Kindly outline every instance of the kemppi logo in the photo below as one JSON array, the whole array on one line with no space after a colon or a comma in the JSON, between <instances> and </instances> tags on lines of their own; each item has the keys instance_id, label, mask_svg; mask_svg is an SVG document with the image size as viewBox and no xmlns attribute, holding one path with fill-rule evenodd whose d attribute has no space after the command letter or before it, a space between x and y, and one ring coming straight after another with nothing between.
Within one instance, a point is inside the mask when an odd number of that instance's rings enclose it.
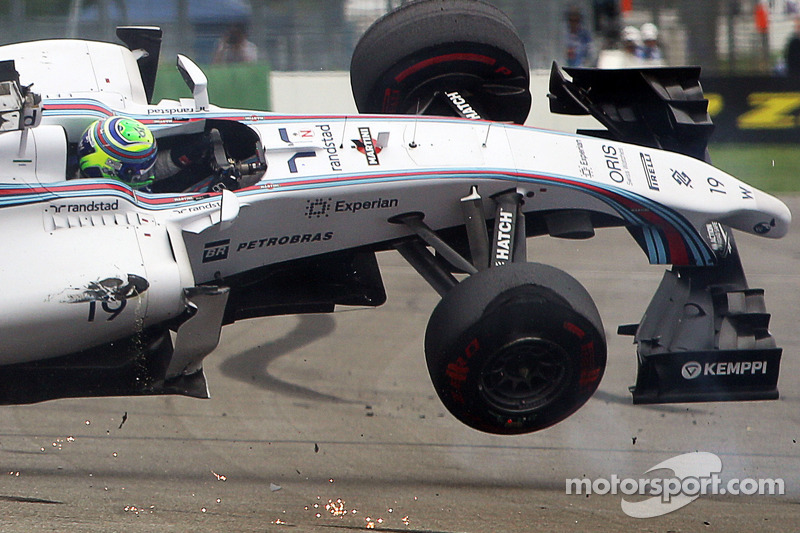
<instances>
[{"instance_id":1,"label":"kemppi logo","mask_svg":"<svg viewBox=\"0 0 800 533\"><path fill-rule=\"evenodd\" d=\"M685 363L682 367L681 372L682 377L687 380L695 379L701 376L713 376L746 375L767 374L767 361L718 362L701 364L695 361Z\"/></svg>"},{"instance_id":2,"label":"kemppi logo","mask_svg":"<svg viewBox=\"0 0 800 533\"><path fill-rule=\"evenodd\" d=\"M702 372L702 366L700 363L692 361L694 362L689 362L683 365L681 372L683 378L689 380L694 379L700 376Z\"/></svg>"}]
</instances>

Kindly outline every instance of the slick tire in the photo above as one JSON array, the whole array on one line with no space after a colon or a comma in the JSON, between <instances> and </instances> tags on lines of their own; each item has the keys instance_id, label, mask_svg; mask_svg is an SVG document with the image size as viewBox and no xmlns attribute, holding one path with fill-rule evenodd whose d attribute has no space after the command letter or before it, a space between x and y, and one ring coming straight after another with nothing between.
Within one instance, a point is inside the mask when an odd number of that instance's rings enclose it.
<instances>
[{"instance_id":1,"label":"slick tire","mask_svg":"<svg viewBox=\"0 0 800 533\"><path fill-rule=\"evenodd\" d=\"M432 104L436 95L446 91L455 91L482 112L481 119L524 123L530 110L529 69L524 46L508 17L496 7L479 0L419 0L405 4L376 21L365 33L357 44L352 57L350 71L353 94L359 112L376 114L441 114L457 116L448 106Z\"/></svg>"},{"instance_id":2,"label":"slick tire","mask_svg":"<svg viewBox=\"0 0 800 533\"><path fill-rule=\"evenodd\" d=\"M493 434L522 434L547 428L571 415L589 399L598 387L606 365L606 341L599 314L591 298L579 282L561 270L545 265L533 263L516 263L483 271L469 277L446 294L432 314L426 331L425 350L429 372L438 396L452 415L472 428Z\"/></svg>"}]
</instances>

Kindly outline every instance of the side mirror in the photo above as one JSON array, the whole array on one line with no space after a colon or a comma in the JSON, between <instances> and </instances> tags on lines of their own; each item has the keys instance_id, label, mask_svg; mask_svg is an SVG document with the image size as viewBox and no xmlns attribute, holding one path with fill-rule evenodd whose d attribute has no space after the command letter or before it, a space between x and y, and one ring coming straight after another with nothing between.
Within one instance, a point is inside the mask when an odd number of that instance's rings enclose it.
<instances>
[{"instance_id":1,"label":"side mirror","mask_svg":"<svg viewBox=\"0 0 800 533\"><path fill-rule=\"evenodd\" d=\"M207 87L208 83L207 78L200 68L194 62L184 55L178 54L177 59L177 67L182 77L189 88L192 92L195 105L195 111L200 111L207 110L210 104Z\"/></svg>"}]
</instances>

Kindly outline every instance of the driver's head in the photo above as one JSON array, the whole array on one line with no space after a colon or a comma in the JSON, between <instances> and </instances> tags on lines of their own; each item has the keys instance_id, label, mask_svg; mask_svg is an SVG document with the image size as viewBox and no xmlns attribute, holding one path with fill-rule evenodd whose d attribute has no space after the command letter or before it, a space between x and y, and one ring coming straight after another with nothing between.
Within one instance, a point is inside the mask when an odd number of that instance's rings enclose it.
<instances>
[{"instance_id":1,"label":"driver's head","mask_svg":"<svg viewBox=\"0 0 800 533\"><path fill-rule=\"evenodd\" d=\"M153 134L145 125L135 119L114 116L94 122L84 133L78 146L78 154L81 173L88 178L115 178L137 189L147 186L154 181L152 170L156 160L157 148Z\"/></svg>"}]
</instances>

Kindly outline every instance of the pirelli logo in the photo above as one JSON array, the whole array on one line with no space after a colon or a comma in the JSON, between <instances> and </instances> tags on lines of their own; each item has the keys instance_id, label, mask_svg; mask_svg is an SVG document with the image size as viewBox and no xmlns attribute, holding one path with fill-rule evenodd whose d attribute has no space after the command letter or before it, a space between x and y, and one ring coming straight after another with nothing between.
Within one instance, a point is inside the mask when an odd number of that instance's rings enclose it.
<instances>
[{"instance_id":1,"label":"pirelli logo","mask_svg":"<svg viewBox=\"0 0 800 533\"><path fill-rule=\"evenodd\" d=\"M645 153L640 153L641 160L644 170L648 185L651 190L660 191L656 172L650 155Z\"/></svg>"}]
</instances>

